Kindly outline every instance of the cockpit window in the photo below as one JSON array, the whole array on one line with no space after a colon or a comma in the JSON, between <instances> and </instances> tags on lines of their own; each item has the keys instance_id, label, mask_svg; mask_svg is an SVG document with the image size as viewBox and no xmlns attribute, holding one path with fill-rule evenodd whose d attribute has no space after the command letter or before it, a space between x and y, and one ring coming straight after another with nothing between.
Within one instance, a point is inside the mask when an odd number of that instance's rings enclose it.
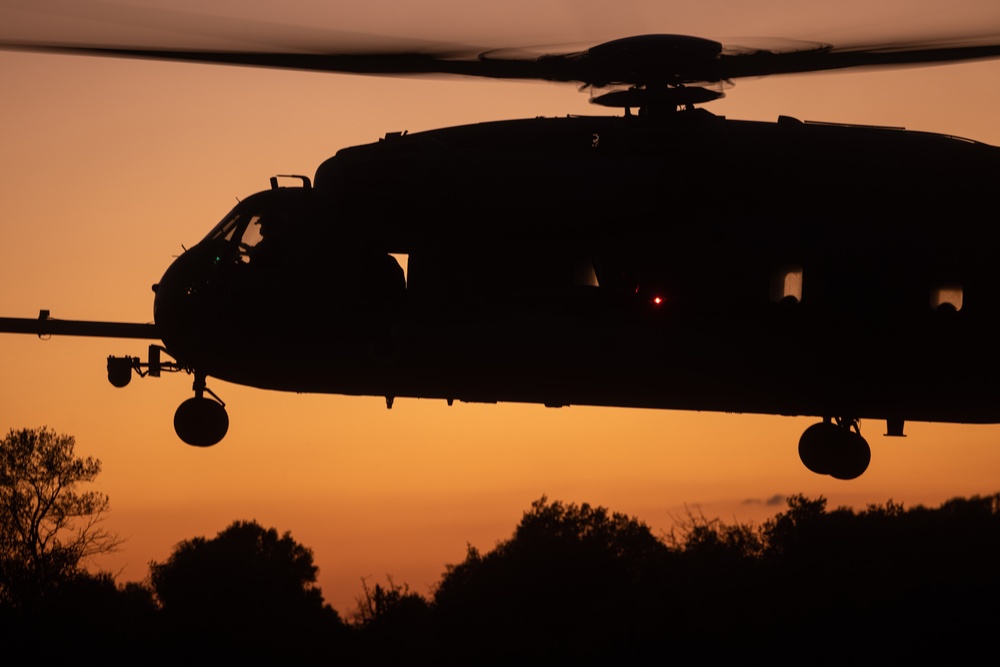
<instances>
[{"instance_id":1,"label":"cockpit window","mask_svg":"<svg viewBox=\"0 0 1000 667\"><path fill-rule=\"evenodd\" d=\"M207 240L216 240L220 239L228 241L231 241L243 217L240 213L231 213L219 223L213 231L208 235Z\"/></svg>"},{"instance_id":2,"label":"cockpit window","mask_svg":"<svg viewBox=\"0 0 1000 667\"><path fill-rule=\"evenodd\" d=\"M272 262L279 258L287 258L289 242L287 238L289 227L286 214L280 212L272 211L251 216L240 234L239 243L240 260L245 263L251 263L265 258Z\"/></svg>"},{"instance_id":3,"label":"cockpit window","mask_svg":"<svg viewBox=\"0 0 1000 667\"><path fill-rule=\"evenodd\" d=\"M253 249L263 240L264 236L262 229L262 217L258 215L253 215L242 234L239 245L241 261L248 262Z\"/></svg>"},{"instance_id":4,"label":"cockpit window","mask_svg":"<svg viewBox=\"0 0 1000 667\"><path fill-rule=\"evenodd\" d=\"M245 212L229 214L208 236L208 240L234 242L238 245L240 261L244 263L250 262L256 248L265 238L274 236L275 229L281 224L276 222L281 216L272 213L267 215L257 214L252 215Z\"/></svg>"}]
</instances>

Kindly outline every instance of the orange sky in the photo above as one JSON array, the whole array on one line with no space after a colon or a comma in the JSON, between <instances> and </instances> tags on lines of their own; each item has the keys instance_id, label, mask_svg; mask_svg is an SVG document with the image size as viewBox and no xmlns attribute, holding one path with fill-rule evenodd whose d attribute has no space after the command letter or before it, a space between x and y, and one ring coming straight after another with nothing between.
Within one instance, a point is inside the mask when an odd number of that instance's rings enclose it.
<instances>
[{"instance_id":1,"label":"orange sky","mask_svg":"<svg viewBox=\"0 0 1000 667\"><path fill-rule=\"evenodd\" d=\"M468 542L485 550L510 534L521 514L539 496L600 504L638 516L662 531L688 506L725 518L759 519L775 510L762 504L775 495L801 492L856 506L893 499L908 505L1000 490L1000 426L908 424L906 440L883 439L884 423L862 424L874 451L870 470L858 481L840 482L806 472L796 457L797 438L812 419L585 408L455 404L401 399L387 412L382 399L280 394L209 381L227 403L232 423L228 437L213 450L196 450L179 443L172 430L172 411L191 393L188 375L139 380L123 390L110 387L103 372L107 355L142 354L143 342L2 335L0 339L0 430L45 424L76 436L79 453L98 456L105 465L98 486L112 497L110 525L128 539L121 553L101 563L130 580L143 578L151 559L165 559L177 540L216 533L235 519L253 519L286 531L315 551L327 600L348 613L364 578L388 575L424 593L449 563L461 560ZM480 81L402 80L127 61L0 53L0 316L33 317L41 307L61 318L150 321L153 285L174 256L200 239L239 198L265 188L272 173L311 173L340 147L376 140L387 131L417 130L492 119L599 112L570 86ZM489 20L414 28L415 33L477 43L511 34L521 44L609 38L648 32L677 32L716 38L738 35L834 40L838 35L901 30L896 7L907 6L910 35L950 18L1000 27L996 3L881 3L868 15L852 9L872 3L837 3L838 15L807 17L796 3L773 0L751 17L735 2L616 3L612 16L598 11L611 3L533 3L530 13L508 3ZM773 120L781 113L807 119L891 125L951 133L1000 145L1000 62L890 72L829 74L741 82L710 110L735 118ZM312 24L405 36L412 19L400 4L397 22L385 27L364 16L318 16ZM446 16L445 3L421 4L429 18ZM723 164L719 173L753 166Z\"/></svg>"}]
</instances>

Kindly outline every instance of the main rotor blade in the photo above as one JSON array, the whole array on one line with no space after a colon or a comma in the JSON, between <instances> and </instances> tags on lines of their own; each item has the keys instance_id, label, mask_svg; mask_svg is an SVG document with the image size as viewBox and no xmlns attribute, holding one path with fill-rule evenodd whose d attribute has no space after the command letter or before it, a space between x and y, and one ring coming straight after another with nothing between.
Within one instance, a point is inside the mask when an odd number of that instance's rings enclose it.
<instances>
[{"instance_id":1,"label":"main rotor blade","mask_svg":"<svg viewBox=\"0 0 1000 667\"><path fill-rule=\"evenodd\" d=\"M971 40L839 47L816 43L790 50L741 48L727 49L710 40L674 35L644 35L606 43L581 52L525 57L502 57L503 51L458 51L434 52L432 46L417 52L363 52L329 53L171 49L148 49L110 46L0 42L0 49L75 55L102 56L372 75L457 75L491 78L574 82L588 85L627 84L631 85L711 83L738 78L814 72L861 67L899 67L940 64L966 60L1000 58L1000 34Z\"/></svg>"},{"instance_id":2,"label":"main rotor blade","mask_svg":"<svg viewBox=\"0 0 1000 667\"><path fill-rule=\"evenodd\" d=\"M295 53L191 50L175 49L143 49L119 47L46 44L24 44L0 42L0 49L19 51L71 55L99 56L209 64L217 64L323 72L374 75L416 75L427 74L460 75L493 78L510 78L573 81L554 67L540 67L538 60L484 60L475 55L414 53Z\"/></svg>"},{"instance_id":3,"label":"main rotor blade","mask_svg":"<svg viewBox=\"0 0 1000 667\"><path fill-rule=\"evenodd\" d=\"M943 64L961 61L1000 58L1000 34L973 39L953 40L939 40L915 43L856 46L817 45L803 50L785 51L752 50L746 53L720 55L720 71L724 73L726 78L735 78L816 72L860 67L883 68Z\"/></svg>"}]
</instances>

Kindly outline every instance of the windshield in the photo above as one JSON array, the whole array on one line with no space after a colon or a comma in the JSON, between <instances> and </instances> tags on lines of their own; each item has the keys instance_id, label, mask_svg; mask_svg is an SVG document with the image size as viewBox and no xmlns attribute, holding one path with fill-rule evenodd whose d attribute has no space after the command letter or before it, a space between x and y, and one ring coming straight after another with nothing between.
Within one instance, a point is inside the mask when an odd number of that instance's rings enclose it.
<instances>
[{"instance_id":1,"label":"windshield","mask_svg":"<svg viewBox=\"0 0 1000 667\"><path fill-rule=\"evenodd\" d=\"M237 204L212 230L202 242L209 247L219 271L213 276L213 284L222 296L224 287L228 298L241 294L252 299L266 293L276 301L289 298L292 292L316 298L316 286L322 286L324 293L345 303L396 305L406 296L406 272L399 262L401 255L393 256L389 250L396 250L385 237L385 230L361 226L346 228L333 224L335 217L328 201L319 200L310 189L300 188L281 188L254 194Z\"/></svg>"},{"instance_id":2,"label":"windshield","mask_svg":"<svg viewBox=\"0 0 1000 667\"><path fill-rule=\"evenodd\" d=\"M284 220L286 216L280 213L254 214L243 212L234 212L225 218L205 240L212 241L222 240L227 243L235 242L239 250L239 259L244 263L249 263L254 256L259 255L264 245L273 245L275 239L281 236L282 231L288 230ZM266 237L267 243L263 243Z\"/></svg>"},{"instance_id":3,"label":"windshield","mask_svg":"<svg viewBox=\"0 0 1000 667\"><path fill-rule=\"evenodd\" d=\"M234 208L205 238L204 241L222 239L227 241L231 241L242 219L246 218Z\"/></svg>"}]
</instances>

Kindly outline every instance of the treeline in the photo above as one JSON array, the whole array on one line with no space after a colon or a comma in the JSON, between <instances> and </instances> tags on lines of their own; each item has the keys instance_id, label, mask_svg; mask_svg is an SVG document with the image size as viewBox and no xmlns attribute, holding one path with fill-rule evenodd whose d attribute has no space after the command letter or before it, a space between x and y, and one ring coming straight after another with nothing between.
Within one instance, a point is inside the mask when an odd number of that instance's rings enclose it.
<instances>
[{"instance_id":1,"label":"treeline","mask_svg":"<svg viewBox=\"0 0 1000 667\"><path fill-rule=\"evenodd\" d=\"M965 663L992 653L1000 616L1000 495L950 500L937 509L905 508L891 502L859 511L827 508L824 498L790 497L786 509L761 525L730 524L692 514L668 535L655 535L642 521L598 507L540 499L531 505L509 539L484 552L470 546L463 562L447 566L432 595L424 597L395 582L366 583L357 607L343 616L323 602L310 549L254 522L236 522L214 537L185 540L163 563L152 563L147 582L120 585L108 574L72 573L28 601L2 595L0 629L9 657L26 648L49 662L94 655L103 663L204 663L215 659L252 664L498 664L645 663L742 661L816 664L932 662Z\"/></svg>"}]
</instances>

